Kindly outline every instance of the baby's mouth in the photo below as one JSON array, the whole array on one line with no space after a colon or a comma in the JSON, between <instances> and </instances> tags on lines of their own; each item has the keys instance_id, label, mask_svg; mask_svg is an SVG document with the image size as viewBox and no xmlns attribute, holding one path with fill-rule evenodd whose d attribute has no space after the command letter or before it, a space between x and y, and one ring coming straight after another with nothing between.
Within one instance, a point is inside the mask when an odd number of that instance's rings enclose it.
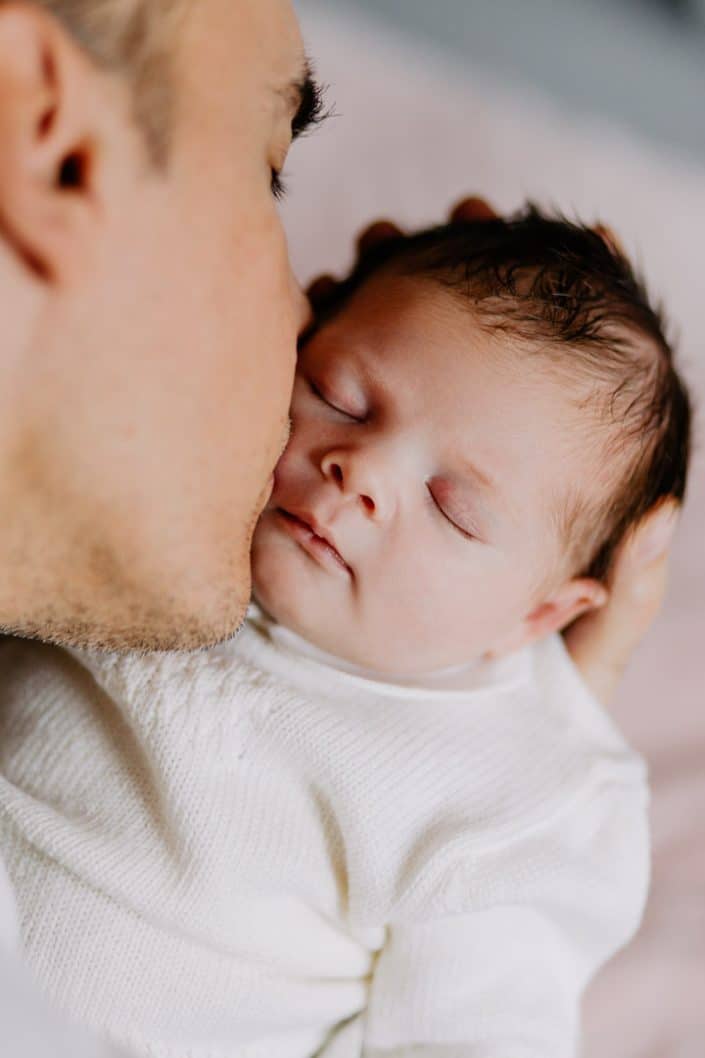
<instances>
[{"instance_id":1,"label":"baby's mouth","mask_svg":"<svg viewBox=\"0 0 705 1058\"><path fill-rule=\"evenodd\" d=\"M307 550L311 551L316 558L335 562L338 567L343 569L352 577L352 571L339 552L329 534L324 536L325 532L310 516L303 517L278 506L276 512L293 529L299 540Z\"/></svg>"}]
</instances>

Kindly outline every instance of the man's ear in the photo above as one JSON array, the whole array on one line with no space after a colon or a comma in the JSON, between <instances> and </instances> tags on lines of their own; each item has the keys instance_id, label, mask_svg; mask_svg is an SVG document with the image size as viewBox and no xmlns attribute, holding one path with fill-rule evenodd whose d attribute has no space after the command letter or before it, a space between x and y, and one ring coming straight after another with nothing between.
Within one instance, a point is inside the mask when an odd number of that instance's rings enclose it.
<instances>
[{"instance_id":1,"label":"man's ear","mask_svg":"<svg viewBox=\"0 0 705 1058\"><path fill-rule=\"evenodd\" d=\"M92 170L97 147L92 118L96 111L96 91L101 75L56 19L33 4L3 2L0 6L0 235L16 258L39 278L51 282L62 283L70 280L87 262L87 242L97 217Z\"/></svg>"},{"instance_id":2,"label":"man's ear","mask_svg":"<svg viewBox=\"0 0 705 1058\"><path fill-rule=\"evenodd\" d=\"M563 629L585 613L599 608L607 602L608 596L607 589L597 580L586 578L575 578L565 582L521 620L509 634L490 651L491 656L498 656L518 649Z\"/></svg>"}]
</instances>

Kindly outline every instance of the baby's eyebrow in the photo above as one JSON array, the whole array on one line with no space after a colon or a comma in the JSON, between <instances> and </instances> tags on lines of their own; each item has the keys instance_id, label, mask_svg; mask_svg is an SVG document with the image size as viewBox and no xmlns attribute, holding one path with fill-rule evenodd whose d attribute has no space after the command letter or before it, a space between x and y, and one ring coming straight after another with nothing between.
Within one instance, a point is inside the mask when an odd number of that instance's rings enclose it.
<instances>
[{"instance_id":1,"label":"baby's eyebrow","mask_svg":"<svg viewBox=\"0 0 705 1058\"><path fill-rule=\"evenodd\" d=\"M460 465L462 474L471 479L474 485L478 487L484 492L492 496L497 496L499 490L494 480L485 472L470 460L463 457Z\"/></svg>"}]
</instances>

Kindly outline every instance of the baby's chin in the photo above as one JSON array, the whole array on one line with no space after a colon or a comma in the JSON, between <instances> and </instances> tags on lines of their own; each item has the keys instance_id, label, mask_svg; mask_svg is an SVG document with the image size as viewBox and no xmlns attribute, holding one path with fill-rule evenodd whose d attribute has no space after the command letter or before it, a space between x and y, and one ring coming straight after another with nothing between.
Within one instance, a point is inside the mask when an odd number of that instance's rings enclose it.
<instances>
[{"instance_id":1,"label":"baby's chin","mask_svg":"<svg viewBox=\"0 0 705 1058\"><path fill-rule=\"evenodd\" d=\"M253 575L252 588L252 599L266 615L278 624L301 637L307 642L324 651L339 656L333 645L327 641L322 629L327 623L322 616L317 621L317 615L309 607L304 618L295 602L281 592L273 591L270 583L265 580L260 581Z\"/></svg>"},{"instance_id":2,"label":"baby's chin","mask_svg":"<svg viewBox=\"0 0 705 1058\"><path fill-rule=\"evenodd\" d=\"M321 640L323 627L329 623L321 590L316 588L316 583L307 583L306 567L299 556L289 551L290 545L282 539L270 523L266 511L258 523L253 536L251 555L252 598L268 615L278 623L325 650Z\"/></svg>"}]
</instances>

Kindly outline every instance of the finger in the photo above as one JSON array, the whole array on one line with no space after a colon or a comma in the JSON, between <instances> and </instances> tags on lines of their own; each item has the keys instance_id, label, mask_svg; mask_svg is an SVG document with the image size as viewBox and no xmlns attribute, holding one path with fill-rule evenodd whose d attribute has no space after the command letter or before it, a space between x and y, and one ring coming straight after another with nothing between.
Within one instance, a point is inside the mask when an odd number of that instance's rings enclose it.
<instances>
[{"instance_id":1,"label":"finger","mask_svg":"<svg viewBox=\"0 0 705 1058\"><path fill-rule=\"evenodd\" d=\"M378 245L393 238L397 238L403 234L402 230L395 224L388 220L383 219L375 222L370 225L362 232L357 241L357 252L359 256L363 256Z\"/></svg>"},{"instance_id":2,"label":"finger","mask_svg":"<svg viewBox=\"0 0 705 1058\"><path fill-rule=\"evenodd\" d=\"M568 629L565 635L566 644L585 681L597 698L605 703L610 701L635 650L656 618L664 600L668 578L669 547L678 521L679 507L675 501L666 501L649 513L620 549L609 586L610 596L604 607L585 616Z\"/></svg>"},{"instance_id":3,"label":"finger","mask_svg":"<svg viewBox=\"0 0 705 1058\"><path fill-rule=\"evenodd\" d=\"M326 274L316 278L309 286L306 292L308 298L314 310L319 310L328 303L334 297L339 285L338 281L331 275Z\"/></svg>"},{"instance_id":4,"label":"finger","mask_svg":"<svg viewBox=\"0 0 705 1058\"><path fill-rule=\"evenodd\" d=\"M610 599L605 607L582 618L565 633L566 645L585 682L596 698L607 705L612 700L633 653L650 627L660 608L665 594L668 577L668 558L664 556L631 582L629 591L622 594L618 601Z\"/></svg>"},{"instance_id":5,"label":"finger","mask_svg":"<svg viewBox=\"0 0 705 1058\"><path fill-rule=\"evenodd\" d=\"M454 223L470 221L485 221L497 219L499 215L487 200L478 196L469 196L459 201L453 208L449 215L450 222Z\"/></svg>"},{"instance_id":6,"label":"finger","mask_svg":"<svg viewBox=\"0 0 705 1058\"><path fill-rule=\"evenodd\" d=\"M595 233L599 235L613 253L619 256L625 256L625 251L621 241L613 230L609 226L599 223L593 227Z\"/></svg>"},{"instance_id":7,"label":"finger","mask_svg":"<svg viewBox=\"0 0 705 1058\"><path fill-rule=\"evenodd\" d=\"M624 542L618 553L610 585L611 591L621 594L621 590L639 579L642 573L667 555L680 518L680 505L675 499L667 498L659 503L645 515Z\"/></svg>"}]
</instances>

